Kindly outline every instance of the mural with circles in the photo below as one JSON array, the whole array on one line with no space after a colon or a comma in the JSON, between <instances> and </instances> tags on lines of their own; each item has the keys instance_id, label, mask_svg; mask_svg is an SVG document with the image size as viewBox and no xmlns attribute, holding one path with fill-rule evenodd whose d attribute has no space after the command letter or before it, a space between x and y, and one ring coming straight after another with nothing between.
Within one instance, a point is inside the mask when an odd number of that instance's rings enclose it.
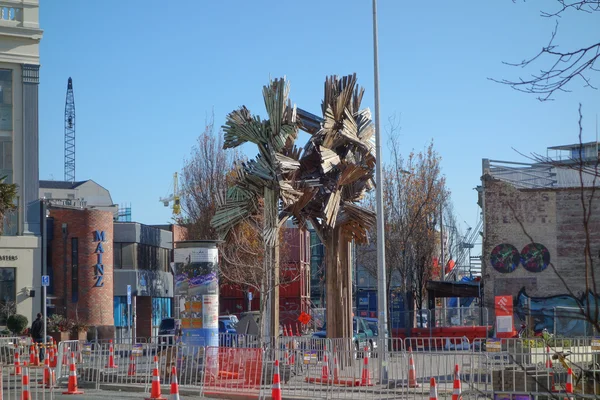
<instances>
[{"instance_id":1,"label":"mural with circles","mask_svg":"<svg viewBox=\"0 0 600 400\"><path fill-rule=\"evenodd\" d=\"M501 273L512 273L521 264L528 272L537 273L544 271L548 266L550 262L550 253L544 245L537 243L531 243L527 245L520 251L512 244L504 243L496 246L491 252L490 257L490 261L494 269Z\"/></svg>"}]
</instances>

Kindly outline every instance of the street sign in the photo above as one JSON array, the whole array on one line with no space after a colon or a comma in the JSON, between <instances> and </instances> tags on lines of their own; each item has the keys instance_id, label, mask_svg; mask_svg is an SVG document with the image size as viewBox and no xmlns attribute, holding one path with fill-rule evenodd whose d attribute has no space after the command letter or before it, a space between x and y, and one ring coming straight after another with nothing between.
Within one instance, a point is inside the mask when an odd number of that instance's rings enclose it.
<instances>
[{"instance_id":1,"label":"street sign","mask_svg":"<svg viewBox=\"0 0 600 400\"><path fill-rule=\"evenodd\" d=\"M44 287L48 287L50 284L50 279L48 275L43 275L42 278L42 286Z\"/></svg>"},{"instance_id":2,"label":"street sign","mask_svg":"<svg viewBox=\"0 0 600 400\"><path fill-rule=\"evenodd\" d=\"M131 285L127 285L127 304L130 305L131 305Z\"/></svg>"},{"instance_id":3,"label":"street sign","mask_svg":"<svg viewBox=\"0 0 600 400\"><path fill-rule=\"evenodd\" d=\"M249 291L247 295L248 296L248 300L250 300L250 302L253 298L253 293Z\"/></svg>"},{"instance_id":4,"label":"street sign","mask_svg":"<svg viewBox=\"0 0 600 400\"><path fill-rule=\"evenodd\" d=\"M310 321L311 319L310 315L304 312L302 312L299 317L298 319L303 325L307 325Z\"/></svg>"}]
</instances>

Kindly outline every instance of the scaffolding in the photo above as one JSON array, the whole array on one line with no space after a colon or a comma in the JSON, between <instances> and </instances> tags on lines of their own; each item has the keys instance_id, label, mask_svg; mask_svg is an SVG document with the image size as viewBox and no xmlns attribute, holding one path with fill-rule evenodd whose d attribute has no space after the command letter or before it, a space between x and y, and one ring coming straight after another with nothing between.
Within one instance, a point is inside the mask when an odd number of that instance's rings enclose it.
<instances>
[{"instance_id":1,"label":"scaffolding","mask_svg":"<svg viewBox=\"0 0 600 400\"><path fill-rule=\"evenodd\" d=\"M131 204L123 204L119 206L118 211L117 221L120 222L131 222Z\"/></svg>"}]
</instances>

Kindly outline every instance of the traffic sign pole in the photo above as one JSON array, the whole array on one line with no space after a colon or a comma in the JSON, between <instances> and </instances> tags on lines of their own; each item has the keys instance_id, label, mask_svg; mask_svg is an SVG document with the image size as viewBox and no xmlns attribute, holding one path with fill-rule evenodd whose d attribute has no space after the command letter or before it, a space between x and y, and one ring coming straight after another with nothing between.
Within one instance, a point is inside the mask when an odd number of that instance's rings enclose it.
<instances>
[{"instance_id":1,"label":"traffic sign pole","mask_svg":"<svg viewBox=\"0 0 600 400\"><path fill-rule=\"evenodd\" d=\"M132 341L133 344L134 340L131 336L131 289L131 285L127 285L127 296L128 316L127 320L128 330L128 334L130 337Z\"/></svg>"},{"instance_id":2,"label":"traffic sign pole","mask_svg":"<svg viewBox=\"0 0 600 400\"><path fill-rule=\"evenodd\" d=\"M50 280L48 275L42 275L42 286L43 308L43 340L44 348L46 348L47 340L47 286L49 286ZM46 354L47 357L47 353Z\"/></svg>"}]
</instances>

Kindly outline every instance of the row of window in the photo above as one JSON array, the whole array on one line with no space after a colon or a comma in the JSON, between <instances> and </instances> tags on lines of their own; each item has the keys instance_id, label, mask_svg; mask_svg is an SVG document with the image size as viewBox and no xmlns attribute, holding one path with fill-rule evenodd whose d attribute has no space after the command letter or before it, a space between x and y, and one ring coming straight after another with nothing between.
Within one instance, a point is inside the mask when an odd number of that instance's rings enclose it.
<instances>
[{"instance_id":1,"label":"row of window","mask_svg":"<svg viewBox=\"0 0 600 400\"><path fill-rule=\"evenodd\" d=\"M114 260L113 265L115 269L131 269L135 268L142 269L168 271L170 260L170 251L169 249L137 243L114 243L113 248Z\"/></svg>"}]
</instances>

